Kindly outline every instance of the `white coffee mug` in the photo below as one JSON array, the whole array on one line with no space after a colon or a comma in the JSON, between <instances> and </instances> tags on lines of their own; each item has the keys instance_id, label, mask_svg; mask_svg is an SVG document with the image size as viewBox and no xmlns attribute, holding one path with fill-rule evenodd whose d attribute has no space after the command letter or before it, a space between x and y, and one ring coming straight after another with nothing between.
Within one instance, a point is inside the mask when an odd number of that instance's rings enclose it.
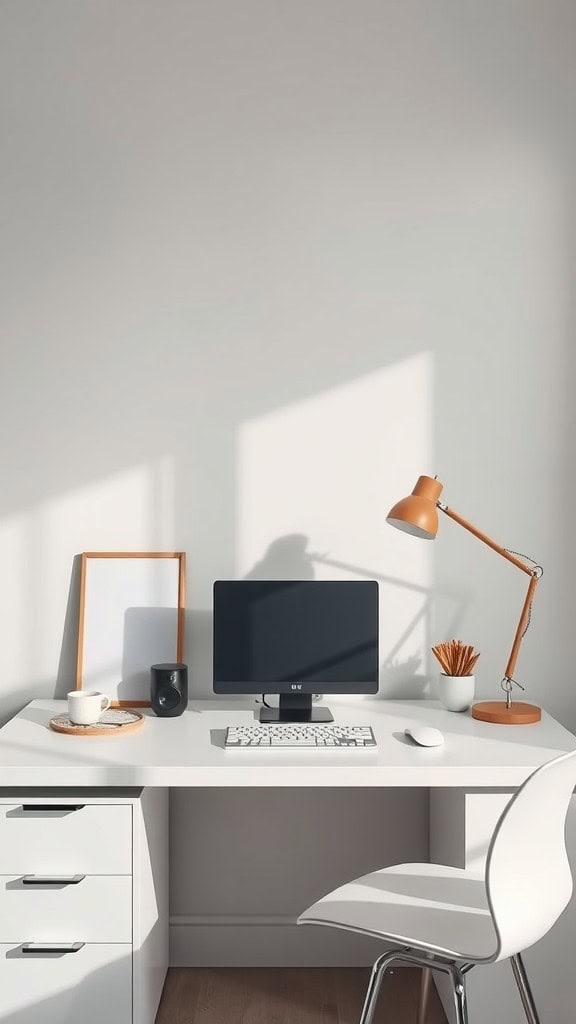
<instances>
[{"instance_id":1,"label":"white coffee mug","mask_svg":"<svg viewBox=\"0 0 576 1024\"><path fill-rule=\"evenodd\" d=\"M85 725L90 725L98 722L103 711L107 710L110 706L111 701L108 697L97 691L83 690L69 692L67 696L69 717L74 724Z\"/></svg>"}]
</instances>

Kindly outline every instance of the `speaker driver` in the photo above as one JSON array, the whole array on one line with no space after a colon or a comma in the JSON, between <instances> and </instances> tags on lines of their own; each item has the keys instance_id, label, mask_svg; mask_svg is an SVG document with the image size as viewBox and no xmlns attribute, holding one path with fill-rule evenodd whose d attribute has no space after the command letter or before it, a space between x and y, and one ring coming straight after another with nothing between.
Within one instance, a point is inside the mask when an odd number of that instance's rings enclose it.
<instances>
[{"instance_id":1,"label":"speaker driver","mask_svg":"<svg viewBox=\"0 0 576 1024\"><path fill-rule=\"evenodd\" d=\"M181 663L165 663L151 666L151 700L152 708L159 717L173 717L181 715L186 708L188 700L188 673L187 666Z\"/></svg>"}]
</instances>

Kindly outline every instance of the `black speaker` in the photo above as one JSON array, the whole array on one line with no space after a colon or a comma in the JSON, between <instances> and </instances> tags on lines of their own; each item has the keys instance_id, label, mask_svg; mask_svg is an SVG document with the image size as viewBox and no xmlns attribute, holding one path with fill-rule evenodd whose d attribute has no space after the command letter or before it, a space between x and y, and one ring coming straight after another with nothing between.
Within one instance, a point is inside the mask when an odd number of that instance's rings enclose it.
<instances>
[{"instance_id":1,"label":"black speaker","mask_svg":"<svg viewBox=\"0 0 576 1024\"><path fill-rule=\"evenodd\" d=\"M188 700L188 670L187 665L180 663L166 663L151 666L151 704L154 711L159 717L175 717L181 715L186 708Z\"/></svg>"}]
</instances>

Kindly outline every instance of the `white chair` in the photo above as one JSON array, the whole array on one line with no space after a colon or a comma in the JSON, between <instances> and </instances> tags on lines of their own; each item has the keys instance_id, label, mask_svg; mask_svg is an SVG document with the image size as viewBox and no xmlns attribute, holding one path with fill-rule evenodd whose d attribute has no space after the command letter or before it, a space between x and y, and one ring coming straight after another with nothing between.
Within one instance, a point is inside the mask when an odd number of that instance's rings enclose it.
<instances>
[{"instance_id":1,"label":"white chair","mask_svg":"<svg viewBox=\"0 0 576 1024\"><path fill-rule=\"evenodd\" d=\"M316 902L301 915L297 923L338 927L387 940L393 945L374 964L360 1021L365 1024L372 1021L382 977L392 963L423 967L419 1024L424 1024L430 970L446 973L451 979L458 1024L468 1024L464 975L476 965L509 958L529 1024L539 1024L539 1019L520 954L547 933L570 901L572 880L564 838L566 815L576 780L576 751L559 757L538 768L514 795L501 816L491 839L484 876L459 868L430 864L405 864L382 869L345 884Z\"/></svg>"}]
</instances>

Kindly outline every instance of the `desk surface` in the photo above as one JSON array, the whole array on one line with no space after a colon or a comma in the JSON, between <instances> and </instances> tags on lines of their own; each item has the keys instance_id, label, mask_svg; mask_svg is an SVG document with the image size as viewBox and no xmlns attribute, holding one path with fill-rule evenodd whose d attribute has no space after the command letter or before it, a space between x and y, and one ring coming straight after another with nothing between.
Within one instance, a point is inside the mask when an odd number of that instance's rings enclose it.
<instances>
[{"instance_id":1,"label":"desk surface","mask_svg":"<svg viewBox=\"0 0 576 1024\"><path fill-rule=\"evenodd\" d=\"M247 724L255 720L255 706L240 701L192 701L183 717L161 720L147 709L144 728L128 736L80 737L57 734L48 728L49 717L65 709L64 701L34 700L0 730L0 787L135 787L144 786L181 787L210 786L335 786L513 788L519 785L535 767L560 753L576 748L576 737L545 713L539 724L523 726L499 726L476 721L468 714L452 714L433 701L395 701L364 699L347 702L339 699L330 703L337 723L371 724L378 744L377 749L343 750L224 749L225 730L229 724ZM441 730L446 738L443 747L419 748L404 737L404 728L417 722L433 725Z\"/></svg>"}]
</instances>

